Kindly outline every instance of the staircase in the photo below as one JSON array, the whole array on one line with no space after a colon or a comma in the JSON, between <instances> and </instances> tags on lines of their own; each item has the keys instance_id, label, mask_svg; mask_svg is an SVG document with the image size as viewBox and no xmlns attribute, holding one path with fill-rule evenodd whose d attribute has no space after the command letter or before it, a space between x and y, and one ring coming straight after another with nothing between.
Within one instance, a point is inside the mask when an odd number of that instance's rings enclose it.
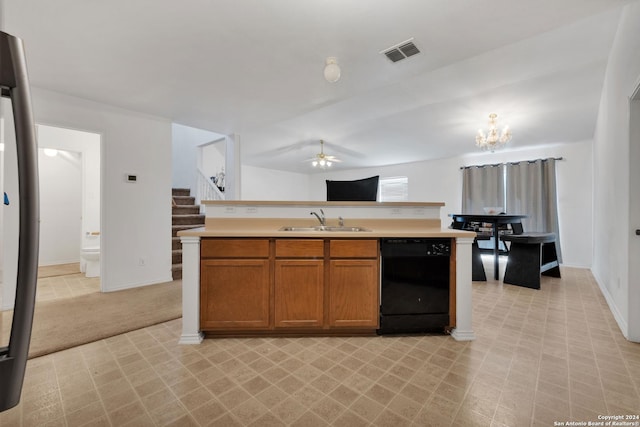
<instances>
[{"instance_id":1,"label":"staircase","mask_svg":"<svg viewBox=\"0 0 640 427\"><path fill-rule=\"evenodd\" d=\"M174 280L182 279L182 247L180 239L177 235L178 231L199 227L203 227L205 222L205 215L200 214L200 206L195 204L195 197L191 196L189 189L181 189L173 188L172 193L172 276Z\"/></svg>"}]
</instances>

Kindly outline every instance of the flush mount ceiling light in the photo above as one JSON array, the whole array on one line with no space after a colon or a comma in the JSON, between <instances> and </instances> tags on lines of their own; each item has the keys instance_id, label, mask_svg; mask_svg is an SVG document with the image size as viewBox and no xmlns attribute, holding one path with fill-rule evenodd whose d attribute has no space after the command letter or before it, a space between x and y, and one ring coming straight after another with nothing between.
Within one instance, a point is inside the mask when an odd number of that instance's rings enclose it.
<instances>
[{"instance_id":1,"label":"flush mount ceiling light","mask_svg":"<svg viewBox=\"0 0 640 427\"><path fill-rule=\"evenodd\" d=\"M331 83L335 83L340 79L341 73L340 67L338 66L336 57L328 57L326 60L326 64L324 70L324 76L327 81Z\"/></svg>"},{"instance_id":2,"label":"flush mount ceiling light","mask_svg":"<svg viewBox=\"0 0 640 427\"><path fill-rule=\"evenodd\" d=\"M484 150L493 152L497 149L504 147L505 144L511 140L512 136L511 132L508 126L505 126L501 132L498 131L497 126L497 114L491 113L489 116L489 129L486 135L486 137L482 129L479 129L476 138L476 146Z\"/></svg>"},{"instance_id":3,"label":"flush mount ceiling light","mask_svg":"<svg viewBox=\"0 0 640 427\"><path fill-rule=\"evenodd\" d=\"M310 159L311 163L313 167L318 167L324 169L332 166L333 162L342 162L334 156L326 155L323 150L324 145L324 141L320 139L321 149L320 153L316 154L314 158Z\"/></svg>"}]
</instances>

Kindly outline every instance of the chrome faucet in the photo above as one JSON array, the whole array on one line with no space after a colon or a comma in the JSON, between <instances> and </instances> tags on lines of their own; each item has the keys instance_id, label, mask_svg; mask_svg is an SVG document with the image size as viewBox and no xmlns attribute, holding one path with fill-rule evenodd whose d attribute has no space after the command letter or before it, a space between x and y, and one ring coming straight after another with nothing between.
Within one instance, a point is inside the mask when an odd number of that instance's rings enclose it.
<instances>
[{"instance_id":1,"label":"chrome faucet","mask_svg":"<svg viewBox=\"0 0 640 427\"><path fill-rule=\"evenodd\" d=\"M321 226L325 226L325 220L326 222L325 215L322 209L320 209L320 215L319 215L315 212L314 211L310 212L310 215L315 215L318 220L319 221Z\"/></svg>"}]
</instances>

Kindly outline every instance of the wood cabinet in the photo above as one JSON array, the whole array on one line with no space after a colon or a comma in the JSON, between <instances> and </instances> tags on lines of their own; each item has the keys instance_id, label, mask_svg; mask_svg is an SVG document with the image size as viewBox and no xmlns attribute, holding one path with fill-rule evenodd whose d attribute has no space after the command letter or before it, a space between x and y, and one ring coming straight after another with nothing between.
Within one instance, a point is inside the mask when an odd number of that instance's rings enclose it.
<instances>
[{"instance_id":1,"label":"wood cabinet","mask_svg":"<svg viewBox=\"0 0 640 427\"><path fill-rule=\"evenodd\" d=\"M328 284L329 290L328 316L329 326L338 328L359 327L372 327L377 328L379 323L379 283L378 240L331 240L329 248L330 258L330 275Z\"/></svg>"},{"instance_id":2,"label":"wood cabinet","mask_svg":"<svg viewBox=\"0 0 640 427\"><path fill-rule=\"evenodd\" d=\"M280 239L275 241L274 288L274 327L279 328L319 328L323 326L324 308L324 243L322 239Z\"/></svg>"},{"instance_id":3,"label":"wood cabinet","mask_svg":"<svg viewBox=\"0 0 640 427\"><path fill-rule=\"evenodd\" d=\"M231 330L254 329L267 329L270 325L270 276L269 243L267 239L203 239L201 246L200 325L203 330L220 329Z\"/></svg>"},{"instance_id":4,"label":"wood cabinet","mask_svg":"<svg viewBox=\"0 0 640 427\"><path fill-rule=\"evenodd\" d=\"M204 238L201 242L201 329L211 334L234 335L364 333L374 333L378 326L379 308L379 248L377 239L352 239L306 238L278 239Z\"/></svg>"}]
</instances>

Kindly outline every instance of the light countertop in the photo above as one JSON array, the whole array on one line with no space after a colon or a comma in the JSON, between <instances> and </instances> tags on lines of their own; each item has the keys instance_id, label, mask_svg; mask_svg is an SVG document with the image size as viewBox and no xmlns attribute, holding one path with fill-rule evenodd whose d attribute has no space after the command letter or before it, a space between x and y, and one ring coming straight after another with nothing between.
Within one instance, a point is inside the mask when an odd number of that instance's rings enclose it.
<instances>
[{"instance_id":1,"label":"light countertop","mask_svg":"<svg viewBox=\"0 0 640 427\"><path fill-rule=\"evenodd\" d=\"M218 237L266 237L289 238L350 238L359 239L389 237L442 238L476 237L474 232L442 228L439 220L428 220L404 219L400 220L388 219L346 219L344 225L348 227L362 227L372 231L281 231L280 227L310 227L320 225L317 221L313 222L308 219L292 218L284 218L228 219L209 219L205 227L179 231L177 236ZM339 224L334 220L326 222L328 226L335 226Z\"/></svg>"},{"instance_id":2,"label":"light countertop","mask_svg":"<svg viewBox=\"0 0 640 427\"><path fill-rule=\"evenodd\" d=\"M353 201L261 201L239 200L203 200L200 204L207 205L225 205L248 206L253 206L257 205L262 206L330 206L334 207L349 206L372 207L441 207L445 205L444 202L375 202Z\"/></svg>"}]
</instances>

